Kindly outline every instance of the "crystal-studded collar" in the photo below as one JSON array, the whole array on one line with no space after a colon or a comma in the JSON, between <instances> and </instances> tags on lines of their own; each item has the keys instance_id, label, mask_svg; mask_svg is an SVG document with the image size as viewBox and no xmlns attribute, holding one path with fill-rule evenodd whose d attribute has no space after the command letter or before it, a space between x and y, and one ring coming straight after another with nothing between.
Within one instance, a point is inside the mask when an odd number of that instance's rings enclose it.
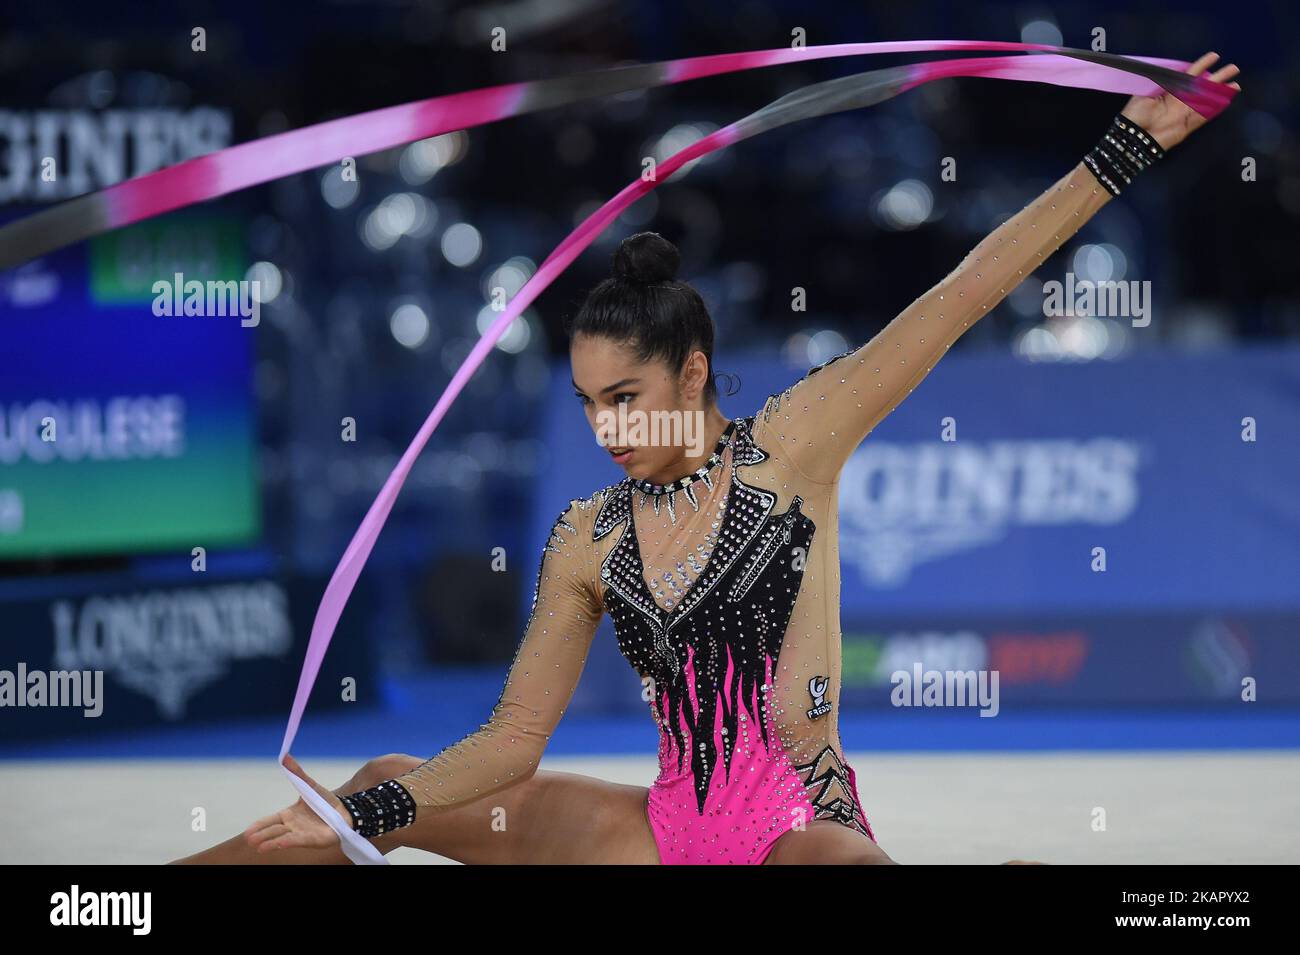
<instances>
[{"instance_id":1,"label":"crystal-studded collar","mask_svg":"<svg viewBox=\"0 0 1300 955\"><path fill-rule=\"evenodd\" d=\"M630 517L632 509L632 492L640 483L627 476L617 484L604 490L593 528L593 540L598 541ZM755 465L767 459L768 454L755 444L752 433L755 417L732 419L725 431L720 445L724 450L729 437L732 445L732 481L737 482L735 467ZM656 516L661 502L667 505L671 517L675 518L674 492L665 491L663 496L651 495L648 499L654 504ZM698 511L699 503L694 497L693 488L688 485L682 493ZM711 479L705 476L706 484Z\"/></svg>"},{"instance_id":2,"label":"crystal-studded collar","mask_svg":"<svg viewBox=\"0 0 1300 955\"><path fill-rule=\"evenodd\" d=\"M633 480L633 487L645 494L654 497L660 497L681 490L686 490L696 481L707 480L710 472L721 464L723 454L737 425L734 420L729 422L720 437L710 458L698 469L683 477L663 485L641 480Z\"/></svg>"}]
</instances>

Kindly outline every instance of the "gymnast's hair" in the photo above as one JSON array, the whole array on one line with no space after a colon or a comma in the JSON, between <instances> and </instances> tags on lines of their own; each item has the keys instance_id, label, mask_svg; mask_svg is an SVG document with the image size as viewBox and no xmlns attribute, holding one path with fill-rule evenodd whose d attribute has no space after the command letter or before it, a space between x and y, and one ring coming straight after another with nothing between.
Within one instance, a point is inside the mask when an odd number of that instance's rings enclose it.
<instances>
[{"instance_id":1,"label":"gymnast's hair","mask_svg":"<svg viewBox=\"0 0 1300 955\"><path fill-rule=\"evenodd\" d=\"M713 363L714 326L701 295L690 285L675 278L681 255L674 245L656 232L642 232L623 239L613 257L613 274L593 288L566 328L570 337L580 334L599 336L630 346L639 361L663 360L670 368L680 371L691 352L701 350L708 360L709 373L704 393L706 402L715 402L718 394Z\"/></svg>"}]
</instances>

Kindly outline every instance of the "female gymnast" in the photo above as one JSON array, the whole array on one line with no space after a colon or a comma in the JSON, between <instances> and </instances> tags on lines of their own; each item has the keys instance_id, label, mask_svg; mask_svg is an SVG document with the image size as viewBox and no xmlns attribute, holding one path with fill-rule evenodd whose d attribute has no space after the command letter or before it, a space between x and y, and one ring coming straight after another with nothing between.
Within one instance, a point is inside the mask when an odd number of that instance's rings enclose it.
<instances>
[{"instance_id":1,"label":"female gymnast","mask_svg":"<svg viewBox=\"0 0 1300 955\"><path fill-rule=\"evenodd\" d=\"M285 761L381 852L409 845L466 863L890 863L868 820L838 732L840 653L837 494L840 471L853 450L922 380L952 344L1144 169L1206 121L1171 95L1131 98L1095 148L1066 175L980 242L948 276L916 300L865 345L819 366L749 416L729 419L718 409L712 364L714 326L697 291L675 278L678 250L654 232L626 238L614 256L614 274L592 289L570 326L572 384L593 428L628 477L568 506L555 523L541 560L531 615L499 700L482 728L428 760L394 753L371 761L334 793L314 782L290 756ZM539 769L539 760L575 689L598 623L606 611L613 618L620 650L643 679L644 697L659 730L659 775L648 789ZM301 800L238 836L182 862L346 863L337 834ZM709 439L704 449L630 441L609 447L604 416L621 408L628 413L672 412L695 415ZM1203 74L1219 57L1207 52L1187 72ZM1231 63L1210 76L1222 83L1239 73Z\"/></svg>"}]
</instances>

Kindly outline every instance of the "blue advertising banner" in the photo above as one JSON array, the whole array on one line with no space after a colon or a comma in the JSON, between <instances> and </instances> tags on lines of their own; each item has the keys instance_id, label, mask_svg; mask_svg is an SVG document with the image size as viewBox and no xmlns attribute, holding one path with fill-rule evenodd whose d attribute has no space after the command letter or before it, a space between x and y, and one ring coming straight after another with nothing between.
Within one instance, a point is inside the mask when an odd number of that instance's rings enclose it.
<instances>
[{"instance_id":1,"label":"blue advertising banner","mask_svg":"<svg viewBox=\"0 0 1300 955\"><path fill-rule=\"evenodd\" d=\"M23 741L43 738L93 736L107 732L286 712L293 698L314 614L325 579L266 575L177 584L144 584L130 580L69 582L56 597L6 601L0 605L0 741ZM361 587L340 624L338 637L323 665L311 710L334 708L354 701L364 706L378 703L370 641L361 638L360 623L369 614L367 595Z\"/></svg>"},{"instance_id":2,"label":"blue advertising banner","mask_svg":"<svg viewBox=\"0 0 1300 955\"><path fill-rule=\"evenodd\" d=\"M1294 636L1300 629L1300 613L1180 614L1071 615L1031 617L993 616L947 620L926 618L923 630L911 619L844 625L842 695L847 706L898 706L895 689L925 682L929 674L996 674L997 706L1104 703L1136 705L1216 703L1271 706L1300 704L1300 657Z\"/></svg>"},{"instance_id":3,"label":"blue advertising banner","mask_svg":"<svg viewBox=\"0 0 1300 955\"><path fill-rule=\"evenodd\" d=\"M1300 613L1230 613L1070 614L1035 616L973 614L957 618L926 614L843 621L841 704L850 710L898 706L897 693L931 681L984 681L995 696L989 715L1023 706L1225 706L1245 715L1252 707L1294 707L1300 704ZM605 619L571 707L571 712L639 714L644 711L639 678L618 652L611 624ZM1300 726L1297 722L1295 742L1300 744Z\"/></svg>"}]
</instances>

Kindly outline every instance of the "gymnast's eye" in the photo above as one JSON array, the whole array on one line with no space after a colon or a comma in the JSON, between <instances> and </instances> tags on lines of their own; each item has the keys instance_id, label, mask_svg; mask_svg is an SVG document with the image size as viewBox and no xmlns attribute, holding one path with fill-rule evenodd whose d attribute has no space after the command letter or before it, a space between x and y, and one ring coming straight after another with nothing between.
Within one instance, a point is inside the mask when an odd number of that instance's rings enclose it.
<instances>
[{"instance_id":1,"label":"gymnast's eye","mask_svg":"<svg viewBox=\"0 0 1300 955\"><path fill-rule=\"evenodd\" d=\"M588 399L586 395L580 392L575 392L575 395L579 401L579 403L585 405L589 403L590 399Z\"/></svg>"},{"instance_id":2,"label":"gymnast's eye","mask_svg":"<svg viewBox=\"0 0 1300 955\"><path fill-rule=\"evenodd\" d=\"M615 404L623 404L629 402L635 397L635 393L619 393L614 396Z\"/></svg>"}]
</instances>

